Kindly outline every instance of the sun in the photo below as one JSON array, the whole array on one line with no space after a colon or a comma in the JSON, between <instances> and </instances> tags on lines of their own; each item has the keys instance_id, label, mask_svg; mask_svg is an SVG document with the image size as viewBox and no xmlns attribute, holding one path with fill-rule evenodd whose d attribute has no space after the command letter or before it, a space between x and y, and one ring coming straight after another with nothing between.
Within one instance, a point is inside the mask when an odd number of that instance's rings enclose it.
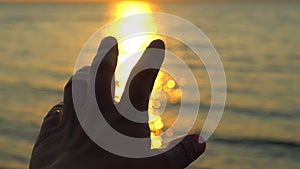
<instances>
[{"instance_id":1,"label":"sun","mask_svg":"<svg viewBox=\"0 0 300 169\"><path fill-rule=\"evenodd\" d=\"M145 50L148 45L155 39L161 39L163 38L156 34L140 34L137 36L132 36L129 38L125 38L133 29L137 32L157 32L157 25L151 15L141 15L133 19L129 18L126 19L126 22L121 22L108 29L107 36L114 34L118 40L119 54L118 61L118 65L116 69L115 77L116 81L115 96L115 101L119 101L121 97L125 87L129 74L124 74L124 72L129 72L140 58L141 57L135 54L137 51L141 51ZM159 108L159 101L154 99L153 99L152 95L149 104L149 124L151 131L151 144L152 148L158 148L162 146L162 139L160 135L162 133L162 129L164 125L160 116L155 113L155 108ZM113 10L114 19L117 19L143 13L151 13L152 11L151 6L148 2L130 1L117 2L114 12ZM162 84L161 80L162 74L160 73L157 78L153 88L154 90L160 86L157 84ZM131 62L126 62L124 61L130 57Z\"/></svg>"},{"instance_id":2,"label":"sun","mask_svg":"<svg viewBox=\"0 0 300 169\"><path fill-rule=\"evenodd\" d=\"M137 15L134 19L130 18L130 17L126 19L126 22L118 22L108 29L105 35L109 36L113 34L118 41L119 54L118 61L117 70L115 76L117 83L115 98L118 102L124 90L129 74L124 74L124 72L129 72L140 58L141 57L135 53L145 50L148 45L155 39L161 39L160 35L154 34L148 34L130 35L130 37L127 37L132 31L137 32L157 32L157 26L153 18L149 15ZM112 11L114 19L118 19L132 15L144 13L148 13L152 12L151 6L148 2L130 1L123 1L115 4L114 11ZM125 60L127 61L125 66ZM130 58L130 60L126 59Z\"/></svg>"},{"instance_id":3,"label":"sun","mask_svg":"<svg viewBox=\"0 0 300 169\"><path fill-rule=\"evenodd\" d=\"M134 19L128 18L126 19L126 23L122 22L114 28L112 28L112 32L117 33L117 39L123 39L124 35L128 35L133 29L136 32L157 32L157 26L154 21L151 15L138 15ZM161 37L157 35L147 35L145 34L143 35L131 37L119 43L119 51L120 55L119 60L124 61L130 55L138 51L146 48L151 41L156 39L160 39ZM114 13L114 19L124 18L129 16L144 13L152 13L151 5L147 2L133 1L123 1L117 3Z\"/></svg>"},{"instance_id":4,"label":"sun","mask_svg":"<svg viewBox=\"0 0 300 169\"><path fill-rule=\"evenodd\" d=\"M124 17L140 13L147 13L152 12L151 9L151 7L149 3L137 1L122 1L124 2L120 2L117 4L117 8L115 12L115 17L118 18Z\"/></svg>"}]
</instances>

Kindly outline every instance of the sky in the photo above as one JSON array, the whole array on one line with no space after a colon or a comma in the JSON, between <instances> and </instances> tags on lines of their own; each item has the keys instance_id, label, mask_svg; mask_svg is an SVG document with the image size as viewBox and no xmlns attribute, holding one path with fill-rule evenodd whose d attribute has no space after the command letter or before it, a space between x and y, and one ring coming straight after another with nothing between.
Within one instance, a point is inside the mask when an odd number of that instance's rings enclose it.
<instances>
[{"instance_id":1,"label":"sky","mask_svg":"<svg viewBox=\"0 0 300 169\"><path fill-rule=\"evenodd\" d=\"M117 1L119 0L0 0L0 2L108 2ZM280 0L151 0L153 3L153 1L162 2L179 2L183 1L184 2L188 1L199 2L221 2L234 1L247 2L252 1L250 2L257 1L265 1L276 2L280 2ZM288 1L299 1L297 0L285 0Z\"/></svg>"},{"instance_id":2,"label":"sky","mask_svg":"<svg viewBox=\"0 0 300 169\"><path fill-rule=\"evenodd\" d=\"M0 0L0 2L108 2L117 1L119 0ZM165 1L169 2L174 1L182 1L184 0L153 0L155 1L160 1L165 2ZM192 1L198 1L196 0L189 0ZM154 1L152 0L150 0L152 1Z\"/></svg>"}]
</instances>

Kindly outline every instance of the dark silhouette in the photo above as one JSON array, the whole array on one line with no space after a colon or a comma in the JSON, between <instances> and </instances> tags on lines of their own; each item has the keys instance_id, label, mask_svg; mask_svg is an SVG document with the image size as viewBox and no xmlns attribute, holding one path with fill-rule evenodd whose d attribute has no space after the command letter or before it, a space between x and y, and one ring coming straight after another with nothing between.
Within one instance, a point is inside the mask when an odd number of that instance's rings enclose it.
<instances>
[{"instance_id":1,"label":"dark silhouette","mask_svg":"<svg viewBox=\"0 0 300 169\"><path fill-rule=\"evenodd\" d=\"M186 167L203 153L206 147L205 142L201 144L198 142L199 136L194 134L185 136L179 144L167 151L156 156L145 158L131 158L118 156L103 149L93 142L84 131L81 126L75 113L72 96L72 77L65 86L63 102L54 106L48 113L44 119L40 132L32 152L30 164L30 169L143 169L181 169ZM114 107L114 103L111 90L111 84L117 62L118 48L116 39L112 37L107 37L102 40L98 53L102 51L106 43L115 43L114 47L110 49L104 57L98 69L96 76L95 88L96 97L99 108L105 118L113 128L122 133L132 137L143 138L149 138L149 150L150 148L150 130L147 123L139 123L133 122L123 117ZM133 105L139 110L147 110L148 106L149 96L152 90L155 79L159 70L155 69L148 69L141 72L134 77L130 85L128 83L125 90L129 90L130 99ZM133 69L133 73L137 67L142 67L151 59L160 59L157 63L160 67L164 57L164 52L160 53L161 56L154 56L149 49L151 48L166 49L162 40L153 40L145 51L142 57ZM90 69L88 67L78 71L81 72L89 73Z\"/></svg>"}]
</instances>

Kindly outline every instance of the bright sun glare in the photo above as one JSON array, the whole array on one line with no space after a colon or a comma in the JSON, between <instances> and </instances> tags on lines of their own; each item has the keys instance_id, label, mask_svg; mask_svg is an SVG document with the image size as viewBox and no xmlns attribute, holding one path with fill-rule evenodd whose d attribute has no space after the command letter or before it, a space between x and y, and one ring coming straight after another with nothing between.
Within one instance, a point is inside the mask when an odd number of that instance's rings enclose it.
<instances>
[{"instance_id":1,"label":"bright sun glare","mask_svg":"<svg viewBox=\"0 0 300 169\"><path fill-rule=\"evenodd\" d=\"M126 34L133 31L131 30L135 30L138 32L157 32L157 26L154 21L152 17L147 17L143 15L143 16L139 17L135 17L134 20L130 18L126 19L126 23L120 23L117 28L113 28L119 35L120 37L124 37L124 35L128 35ZM125 55L129 56L130 55L138 51L138 50L142 50L146 48L151 41L160 38L160 36L156 35L141 35L143 36L138 36L132 37L129 39L125 40L119 44L119 50L122 57L120 57L120 61L124 61L127 57L123 55ZM114 17L118 19L119 18L121 18L141 13L147 13L152 12L150 4L146 3L147 2L131 1L124 1L118 3L116 9L114 13Z\"/></svg>"},{"instance_id":2,"label":"bright sun glare","mask_svg":"<svg viewBox=\"0 0 300 169\"><path fill-rule=\"evenodd\" d=\"M118 18L119 18L131 15L140 13L151 12L151 8L149 4L145 2L133 1L122 1L124 2L120 2L117 4L117 8L115 13L115 17Z\"/></svg>"},{"instance_id":3,"label":"bright sun glare","mask_svg":"<svg viewBox=\"0 0 300 169\"><path fill-rule=\"evenodd\" d=\"M138 51L147 49L146 48L150 43L150 42L156 39L163 39L159 35L147 34L137 36L126 39L121 39L126 35L134 29L140 32L157 32L157 26L152 17L147 17L146 18L144 14L143 17L133 20L127 18L126 23L122 22L115 27L111 27L107 33L108 37L110 34L110 32L114 32L119 42L118 46L119 48L119 56L117 70L115 76L116 81L115 98L116 101L119 101L125 87L126 81L128 79L129 73L125 74L122 72L129 72L136 63L141 56L133 55ZM158 148L162 146L162 140L161 136L164 125L162 119L159 115L158 109L161 105L159 100L161 99L156 93L156 91L162 91L167 93L167 99L172 102L172 98L176 102L180 96L179 92L180 93L179 89L175 89L176 84L174 80L170 80L170 76L166 78L166 76L163 72L159 72L155 83L153 88L154 92L152 93L151 98L149 102L149 124L151 131L151 138L152 148ZM151 6L148 2L130 1L125 1L117 3L116 9L113 13L115 18L116 19L136 14L143 13L147 13L152 12ZM131 62L126 62L126 65L122 64L128 57L134 57Z\"/></svg>"}]
</instances>

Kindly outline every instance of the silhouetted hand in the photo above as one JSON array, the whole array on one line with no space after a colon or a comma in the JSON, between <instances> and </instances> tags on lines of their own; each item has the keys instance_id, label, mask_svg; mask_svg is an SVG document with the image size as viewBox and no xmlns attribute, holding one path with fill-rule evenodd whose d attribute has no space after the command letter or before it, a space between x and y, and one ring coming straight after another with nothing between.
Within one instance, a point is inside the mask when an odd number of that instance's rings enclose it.
<instances>
[{"instance_id":1,"label":"silhouetted hand","mask_svg":"<svg viewBox=\"0 0 300 169\"><path fill-rule=\"evenodd\" d=\"M92 67L84 67L75 74L81 74L83 78L71 78L64 88L64 98L63 102L53 107L48 113L43 122L40 133L34 146L30 163L30 169L128 169L154 169L181 169L187 166L201 155L205 149L205 143L200 144L198 141L199 136L195 135L187 135L174 147L169 150L158 155L146 158L131 158L119 156L109 152L100 147L90 139L83 129L79 122L74 108L72 94L72 81L76 79L76 83L89 83L89 75L94 63L92 63ZM121 115L115 107L115 104L122 104L126 103L125 97L122 97L119 103L114 103L111 90L112 81L117 63L118 49L116 38L111 37L105 37L101 43L96 56L93 62L97 62L97 59L104 57L96 72L95 89L95 93L98 106L107 122L116 130L121 133L131 137L142 138L148 138L149 142L146 148L150 149L150 131L148 123L137 123L129 120ZM149 98L159 69L148 69L141 72L135 76L134 72L139 72L139 69L150 63L151 58L155 60L154 64L158 67L162 64L164 57L164 43L160 40L156 40L151 42L141 58L133 69L129 79L132 79L131 83L126 85L125 90L128 91L130 100L135 108L142 111L147 111ZM154 57L151 48L161 49L162 52L156 52ZM105 133L99 133L99 135L105 137Z\"/></svg>"}]
</instances>

